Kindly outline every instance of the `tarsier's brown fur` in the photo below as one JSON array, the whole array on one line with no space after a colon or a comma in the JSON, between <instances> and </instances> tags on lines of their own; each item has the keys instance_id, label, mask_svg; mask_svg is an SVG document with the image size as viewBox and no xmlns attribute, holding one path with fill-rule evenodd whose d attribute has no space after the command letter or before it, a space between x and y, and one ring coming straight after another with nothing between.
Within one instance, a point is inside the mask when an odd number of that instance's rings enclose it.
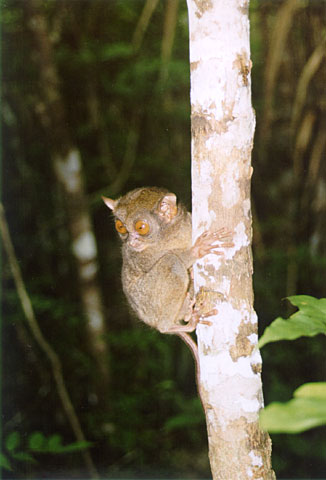
<instances>
[{"instance_id":1,"label":"tarsier's brown fur","mask_svg":"<svg viewBox=\"0 0 326 480\"><path fill-rule=\"evenodd\" d=\"M195 304L191 271L193 265L196 260L210 253L221 254L215 249L233 245L222 241L231 235L223 229L213 233L206 232L199 236L192 246L192 232L191 215L181 203L177 203L176 195L163 188L148 187L136 189L116 200L103 197L104 202L112 210L116 220L116 227L122 241L122 283L124 292L131 307L142 321L163 333L177 334L188 344L195 358L199 373L197 346L188 333L194 330L199 321L208 324L196 309Z\"/></svg>"}]
</instances>

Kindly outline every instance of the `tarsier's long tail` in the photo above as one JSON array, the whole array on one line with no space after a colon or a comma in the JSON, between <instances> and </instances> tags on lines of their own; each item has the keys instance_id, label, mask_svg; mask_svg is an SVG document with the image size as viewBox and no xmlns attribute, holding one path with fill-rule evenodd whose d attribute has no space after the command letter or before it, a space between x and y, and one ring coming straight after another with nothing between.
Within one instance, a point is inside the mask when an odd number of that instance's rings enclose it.
<instances>
[{"instance_id":1,"label":"tarsier's long tail","mask_svg":"<svg viewBox=\"0 0 326 480\"><path fill-rule=\"evenodd\" d=\"M195 364L195 371L197 388L204 412L205 412L203 397L200 386L200 367L198 351L198 346L189 334L185 332L176 332L175 334L177 335L186 343L190 350L194 358Z\"/></svg>"}]
</instances>

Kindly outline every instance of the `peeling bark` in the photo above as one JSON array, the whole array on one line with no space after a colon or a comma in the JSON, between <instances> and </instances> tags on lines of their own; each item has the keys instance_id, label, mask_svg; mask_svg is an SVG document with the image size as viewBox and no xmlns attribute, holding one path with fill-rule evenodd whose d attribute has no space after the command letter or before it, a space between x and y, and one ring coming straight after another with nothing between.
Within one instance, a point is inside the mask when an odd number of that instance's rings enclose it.
<instances>
[{"instance_id":1,"label":"peeling bark","mask_svg":"<svg viewBox=\"0 0 326 480\"><path fill-rule=\"evenodd\" d=\"M251 242L252 238L250 192L250 184L252 172L251 159L255 121L254 113L251 104L251 68L249 38L248 0L214 0L208 1L188 0L190 36L192 149L193 230L195 240L204 230L217 230L223 226L233 232L234 247L225 249L224 256L209 255L198 261L194 268L195 290L215 292L209 298L218 312L211 320L212 326L200 325L197 329L201 376L201 388L204 398L208 434L210 463L214 480L275 479L271 466L271 443L268 435L260 431L258 421L259 410L263 407L261 376L261 359L257 344L257 318L253 305Z\"/></svg>"}]
</instances>

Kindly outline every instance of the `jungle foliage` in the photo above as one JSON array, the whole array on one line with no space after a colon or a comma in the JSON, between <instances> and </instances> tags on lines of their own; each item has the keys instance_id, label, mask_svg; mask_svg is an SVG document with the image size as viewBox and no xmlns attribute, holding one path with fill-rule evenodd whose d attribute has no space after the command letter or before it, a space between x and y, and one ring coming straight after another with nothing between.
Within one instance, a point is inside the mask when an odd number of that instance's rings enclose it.
<instances>
[{"instance_id":1,"label":"jungle foliage","mask_svg":"<svg viewBox=\"0 0 326 480\"><path fill-rule=\"evenodd\" d=\"M174 0L5 0L1 1L2 55L2 200L21 273L41 331L60 359L65 383L88 444L78 443L60 400L48 357L28 328L6 254L3 254L2 401L3 462L8 461L3 479L88 478L82 454L87 447L102 478L209 478L207 443L204 418L196 392L192 357L177 337L161 335L141 325L130 314L121 290L119 242L101 195L116 196L138 186L159 185L169 188L191 208L189 65L186 2ZM277 315L287 317L294 309L280 298L298 294L326 297L326 186L325 19L325 1L277 0L250 0L253 103L257 117L252 180L255 307L259 317L261 334ZM325 379L325 337L319 336L272 344L262 350L265 403L289 400L300 385ZM319 478L324 475L325 429L320 427L295 435L273 434L273 466L279 478ZM100 308L105 319L105 373L100 367L85 307L89 291L83 280L73 245L75 214L90 220L88 227L96 240L98 270L94 287L102 300ZM79 152L83 185L76 196L69 196L56 170L56 159L70 151ZM24 458L14 457L19 451L26 454Z\"/></svg>"},{"instance_id":2,"label":"jungle foliage","mask_svg":"<svg viewBox=\"0 0 326 480\"><path fill-rule=\"evenodd\" d=\"M273 402L260 412L260 422L263 429L273 433L300 433L317 426L326 426L326 382L308 382L298 387L293 393L293 398L286 403ZM300 337L313 337L320 334L326 336L326 299L316 299L314 297L303 295L289 297L289 301L299 309L287 319L279 318L275 319L265 330L258 343L260 348L269 343L284 340L294 340Z\"/></svg>"}]
</instances>

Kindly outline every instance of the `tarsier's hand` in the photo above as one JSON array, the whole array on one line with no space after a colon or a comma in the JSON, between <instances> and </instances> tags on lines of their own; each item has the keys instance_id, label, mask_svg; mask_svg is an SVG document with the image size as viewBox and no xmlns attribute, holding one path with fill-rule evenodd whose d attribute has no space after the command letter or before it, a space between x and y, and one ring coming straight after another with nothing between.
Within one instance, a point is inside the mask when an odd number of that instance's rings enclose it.
<instances>
[{"instance_id":1,"label":"tarsier's hand","mask_svg":"<svg viewBox=\"0 0 326 480\"><path fill-rule=\"evenodd\" d=\"M216 250L222 248L232 247L235 245L230 241L224 241L231 238L232 233L225 228L221 228L215 232L211 232L207 231L203 233L196 239L195 243L192 248L192 251L195 257L195 258L199 259L203 257L208 254L223 255L223 252Z\"/></svg>"}]
</instances>

